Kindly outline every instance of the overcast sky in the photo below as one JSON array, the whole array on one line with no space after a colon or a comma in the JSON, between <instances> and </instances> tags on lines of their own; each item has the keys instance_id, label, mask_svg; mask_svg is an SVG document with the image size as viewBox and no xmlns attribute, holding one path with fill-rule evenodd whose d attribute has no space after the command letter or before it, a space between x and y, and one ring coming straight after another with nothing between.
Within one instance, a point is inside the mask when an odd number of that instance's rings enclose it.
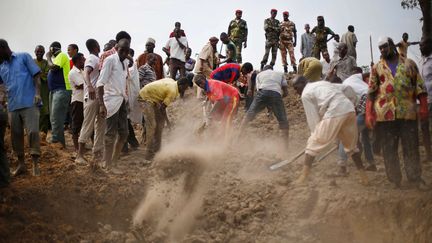
<instances>
[{"instance_id":1,"label":"overcast sky","mask_svg":"<svg viewBox=\"0 0 432 243\"><path fill-rule=\"evenodd\" d=\"M80 51L87 55L85 41L89 38L97 39L102 47L109 39L113 39L118 31L125 30L132 35L132 45L137 55L144 51L145 43L148 37L156 38L156 52L162 55L162 50L176 21L180 21L194 53L198 53L212 35L219 37L221 32L226 31L230 20L234 18L236 8L243 10L243 18L247 21L249 30L248 47L243 52L243 60L251 62L257 69L263 56L265 40L263 26L264 19L269 17L271 8L279 9L277 17L281 21L283 11L290 11L290 18L297 26L299 43L305 22L315 27L317 15L324 15L327 26L340 35L346 32L348 24L354 25L359 42L357 47L358 65L366 65L370 64L369 35L372 35L374 57L376 61L380 55L376 44L379 36L390 36L398 43L403 32L408 32L411 41L419 40L421 36L420 10L405 10L401 8L399 0L306 0L221 0L217 1L203 0L124 0L76 0L72 1L52 0L0 0L0 7L3 11L0 17L0 37L7 40L12 50L29 52L33 56L34 47L40 43L47 48L52 41L59 41L62 45L62 50L66 51L67 44L74 43L79 45ZM420 57L417 45L409 48L408 56L418 61ZM280 53L278 52L276 67L282 70ZM295 51L297 61L300 57L299 44ZM328 48L333 49L330 42Z\"/></svg>"}]
</instances>

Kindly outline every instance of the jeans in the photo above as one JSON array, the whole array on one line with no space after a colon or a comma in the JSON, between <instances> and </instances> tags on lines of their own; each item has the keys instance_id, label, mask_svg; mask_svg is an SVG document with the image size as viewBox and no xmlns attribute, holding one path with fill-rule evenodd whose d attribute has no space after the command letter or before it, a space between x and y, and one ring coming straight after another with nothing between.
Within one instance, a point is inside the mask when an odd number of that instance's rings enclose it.
<instances>
[{"instance_id":1,"label":"jeans","mask_svg":"<svg viewBox=\"0 0 432 243\"><path fill-rule=\"evenodd\" d=\"M277 92L269 90L259 90L248 110L246 114L246 123L252 121L260 111L269 106L273 112L279 123L279 129L288 129L289 127L288 121L284 105L281 94Z\"/></svg>"},{"instance_id":2,"label":"jeans","mask_svg":"<svg viewBox=\"0 0 432 243\"><path fill-rule=\"evenodd\" d=\"M24 158L24 128L27 132L29 141L30 154L40 156L40 148L39 125L39 111L38 107L34 106L33 107L25 108L12 111L9 113L10 117L11 139L13 149L16 154L19 158Z\"/></svg>"},{"instance_id":3,"label":"jeans","mask_svg":"<svg viewBox=\"0 0 432 243\"><path fill-rule=\"evenodd\" d=\"M65 145L64 130L64 125L67 113L68 113L71 96L71 90L55 90L50 92L50 119L52 131L51 143L55 143L59 142Z\"/></svg>"},{"instance_id":4,"label":"jeans","mask_svg":"<svg viewBox=\"0 0 432 243\"><path fill-rule=\"evenodd\" d=\"M6 152L4 144L4 138L7 125L7 113L0 108L0 186L9 184L10 176L9 163L6 154Z\"/></svg>"},{"instance_id":5,"label":"jeans","mask_svg":"<svg viewBox=\"0 0 432 243\"><path fill-rule=\"evenodd\" d=\"M358 148L362 151L363 149L365 156L366 159L370 165L375 165L372 149L369 136L369 131L365 123L365 114L362 114L357 116L357 125L360 135L360 140L358 143ZM339 145L338 150L340 161L338 161L338 166L346 166L346 162L348 158L347 154L345 153L343 145L340 142Z\"/></svg>"}]
</instances>

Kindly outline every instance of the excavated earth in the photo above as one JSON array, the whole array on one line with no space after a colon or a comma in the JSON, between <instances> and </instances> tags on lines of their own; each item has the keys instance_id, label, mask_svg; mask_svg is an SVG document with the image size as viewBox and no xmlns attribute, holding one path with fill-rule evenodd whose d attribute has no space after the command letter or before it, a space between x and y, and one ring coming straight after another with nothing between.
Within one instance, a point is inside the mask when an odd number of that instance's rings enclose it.
<instances>
[{"instance_id":1,"label":"excavated earth","mask_svg":"<svg viewBox=\"0 0 432 243\"><path fill-rule=\"evenodd\" d=\"M202 121L201 104L190 94L186 100L178 100L169 108L168 113L174 125L172 130L165 129L162 150L150 165L143 159L144 146L121 157L117 173L107 172L100 170L92 171L87 167L74 164L71 140L68 133L68 151L56 150L42 143L42 176L36 178L28 175L12 179L11 187L0 189L0 242L191 242L301 242L344 243L348 242L369 243L432 243L432 191L419 191L407 183L405 178L401 189L394 189L386 178L382 158L377 156L378 172L367 172L371 183L367 188L358 182L358 175L350 160L349 177L336 178L332 176L337 169L337 156L335 152L321 162L314 164L310 180L301 186L294 182L301 169L302 158L275 171L270 171L268 167L273 163L290 158L302 150L309 134L302 106L298 96L290 88L290 95L285 100L290 126L290 139L288 149L279 133L276 119L262 112L243 133L239 135L238 126L245 113L242 106L235 120L231 143L227 144L220 139L216 131L217 124L213 124L201 134L195 132ZM427 183L432 183L432 162L423 162L423 177ZM8 148L12 169L17 165ZM141 134L140 128L136 125L136 135ZM421 146L421 156L425 157Z\"/></svg>"}]
</instances>

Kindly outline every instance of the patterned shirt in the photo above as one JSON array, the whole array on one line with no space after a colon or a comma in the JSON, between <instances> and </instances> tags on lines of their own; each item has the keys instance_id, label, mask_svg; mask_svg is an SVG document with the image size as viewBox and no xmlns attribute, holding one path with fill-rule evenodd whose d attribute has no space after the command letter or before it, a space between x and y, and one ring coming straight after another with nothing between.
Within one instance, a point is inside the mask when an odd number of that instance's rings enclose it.
<instances>
[{"instance_id":1,"label":"patterned shirt","mask_svg":"<svg viewBox=\"0 0 432 243\"><path fill-rule=\"evenodd\" d=\"M153 53L152 54L156 56L156 61L154 65L154 68L157 80L164 78L163 62L162 58L159 54ZM147 55L150 54L146 51L138 57L136 63L137 61L137 67L139 68L147 63Z\"/></svg>"},{"instance_id":2,"label":"patterned shirt","mask_svg":"<svg viewBox=\"0 0 432 243\"><path fill-rule=\"evenodd\" d=\"M400 56L396 68L396 72L394 76L385 59L381 59L373 68L370 77L368 94L370 99L374 101L374 109L376 113L378 122L383 121L393 121L397 119L410 120L416 120L417 116L416 107L417 107L416 102L418 95L426 93L424 82L419 73L417 66L411 59L406 59Z\"/></svg>"},{"instance_id":3,"label":"patterned shirt","mask_svg":"<svg viewBox=\"0 0 432 243\"><path fill-rule=\"evenodd\" d=\"M146 63L146 64L142 66L138 69L140 85L140 88L142 88L146 85L156 80L156 75L154 69L150 65Z\"/></svg>"},{"instance_id":4,"label":"patterned shirt","mask_svg":"<svg viewBox=\"0 0 432 243\"><path fill-rule=\"evenodd\" d=\"M99 70L102 70L103 64L105 59L110 56L118 52L117 51L114 46L113 48L109 50L104 52L100 57L99 62Z\"/></svg>"},{"instance_id":5,"label":"patterned shirt","mask_svg":"<svg viewBox=\"0 0 432 243\"><path fill-rule=\"evenodd\" d=\"M283 41L292 41L294 37L294 33L298 32L297 31L294 22L287 20L289 21L282 21L280 25L281 32L280 35L280 40Z\"/></svg>"},{"instance_id":6,"label":"patterned shirt","mask_svg":"<svg viewBox=\"0 0 432 243\"><path fill-rule=\"evenodd\" d=\"M222 66L216 69L210 74L210 78L213 79L232 85L234 84L234 82L238 80L240 76L240 73L241 65L234 63L230 63Z\"/></svg>"}]
</instances>

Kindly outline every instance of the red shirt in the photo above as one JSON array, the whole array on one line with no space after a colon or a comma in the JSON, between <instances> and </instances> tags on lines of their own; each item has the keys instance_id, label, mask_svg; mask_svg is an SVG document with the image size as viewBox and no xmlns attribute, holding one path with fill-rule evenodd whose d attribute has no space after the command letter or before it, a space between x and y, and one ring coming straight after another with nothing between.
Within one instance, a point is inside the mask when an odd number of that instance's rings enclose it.
<instances>
[{"instance_id":1,"label":"red shirt","mask_svg":"<svg viewBox=\"0 0 432 243\"><path fill-rule=\"evenodd\" d=\"M206 93L210 101L215 102L224 99L227 101L232 99L235 98L239 99L239 94L238 90L234 87L230 85L223 82L211 79L209 79L208 81L207 79L206 88L205 86Z\"/></svg>"}]
</instances>

